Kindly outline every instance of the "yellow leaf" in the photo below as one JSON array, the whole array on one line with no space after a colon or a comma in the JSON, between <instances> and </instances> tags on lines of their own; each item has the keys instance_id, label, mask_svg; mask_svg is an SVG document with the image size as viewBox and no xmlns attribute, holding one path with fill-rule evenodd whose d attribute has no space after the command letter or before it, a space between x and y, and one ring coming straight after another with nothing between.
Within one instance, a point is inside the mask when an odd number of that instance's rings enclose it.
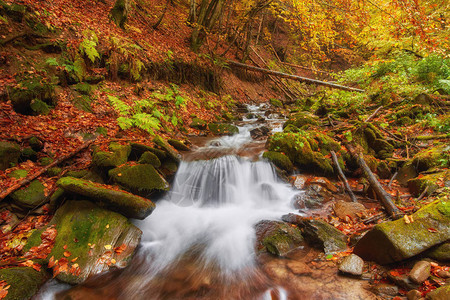
<instances>
[{"instance_id":1,"label":"yellow leaf","mask_svg":"<svg viewBox=\"0 0 450 300\"><path fill-rule=\"evenodd\" d=\"M112 246L110 245L105 245L104 248L108 250L112 249Z\"/></svg>"}]
</instances>

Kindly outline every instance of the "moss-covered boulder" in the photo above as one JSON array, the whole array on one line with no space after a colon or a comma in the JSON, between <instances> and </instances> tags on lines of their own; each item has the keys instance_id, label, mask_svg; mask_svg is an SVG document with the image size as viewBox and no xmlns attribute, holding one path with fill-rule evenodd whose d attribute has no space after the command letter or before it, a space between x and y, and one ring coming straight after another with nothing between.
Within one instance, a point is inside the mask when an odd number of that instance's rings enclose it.
<instances>
[{"instance_id":1,"label":"moss-covered boulder","mask_svg":"<svg viewBox=\"0 0 450 300\"><path fill-rule=\"evenodd\" d=\"M230 136L239 133L239 129L234 125L230 124L214 123L210 123L209 125L208 123L208 128L212 134L217 135L228 135Z\"/></svg>"},{"instance_id":2,"label":"moss-covered boulder","mask_svg":"<svg viewBox=\"0 0 450 300\"><path fill-rule=\"evenodd\" d=\"M285 128L290 125L292 125L298 128L301 128L302 126L309 125L319 125L319 118L316 116L308 112L304 111L305 112L299 112L292 115L288 119L283 126L283 128Z\"/></svg>"},{"instance_id":3,"label":"moss-covered boulder","mask_svg":"<svg viewBox=\"0 0 450 300\"><path fill-rule=\"evenodd\" d=\"M112 167L116 167L123 164L127 162L128 157L131 151L131 145L122 145L113 142L109 146L110 152L102 151L95 151L93 155L92 162L95 166L100 167L108 168Z\"/></svg>"},{"instance_id":4,"label":"moss-covered boulder","mask_svg":"<svg viewBox=\"0 0 450 300\"><path fill-rule=\"evenodd\" d=\"M11 199L12 199L13 203L21 207L26 208L33 208L43 203L46 198L45 193L45 186L38 180L34 180L26 187L18 190L9 195Z\"/></svg>"},{"instance_id":5,"label":"moss-covered boulder","mask_svg":"<svg viewBox=\"0 0 450 300\"><path fill-rule=\"evenodd\" d=\"M283 222L273 221L269 221L265 220L260 222L255 226L258 244L257 245L257 249L260 251L267 251L275 255L280 256L285 256L289 252L301 246L303 242L303 238L300 231L296 226L292 226Z\"/></svg>"},{"instance_id":6,"label":"moss-covered boulder","mask_svg":"<svg viewBox=\"0 0 450 300\"><path fill-rule=\"evenodd\" d=\"M158 172L151 164L140 164L138 165L126 165L110 170L108 174L114 181L126 189L134 193L143 195L147 195L152 192L156 190L163 191L167 191L169 187L168 183Z\"/></svg>"},{"instance_id":7,"label":"moss-covered boulder","mask_svg":"<svg viewBox=\"0 0 450 300\"><path fill-rule=\"evenodd\" d=\"M415 178L408 180L408 187L411 194L415 196L419 196L424 190L427 189L426 195L430 195L436 191L440 187L438 183L443 182L450 180L450 170L440 172L431 174L421 175Z\"/></svg>"},{"instance_id":8,"label":"moss-covered boulder","mask_svg":"<svg viewBox=\"0 0 450 300\"><path fill-rule=\"evenodd\" d=\"M443 300L450 299L450 284L447 283L446 285L442 286L427 294L426 299L429 300Z\"/></svg>"},{"instance_id":9,"label":"moss-covered boulder","mask_svg":"<svg viewBox=\"0 0 450 300\"><path fill-rule=\"evenodd\" d=\"M153 140L153 142L166 152L168 157L169 158L177 162L177 164L180 160L180 155L176 149L172 146L165 140L160 136L156 136Z\"/></svg>"},{"instance_id":10,"label":"moss-covered boulder","mask_svg":"<svg viewBox=\"0 0 450 300\"><path fill-rule=\"evenodd\" d=\"M38 161L41 166L47 166L51 164L54 160L52 158L48 157L41 157Z\"/></svg>"},{"instance_id":11,"label":"moss-covered boulder","mask_svg":"<svg viewBox=\"0 0 450 300\"><path fill-rule=\"evenodd\" d=\"M426 171L434 167L450 167L450 145L443 144L435 147L431 147L426 149L419 152L413 157L409 163L416 168L418 172Z\"/></svg>"},{"instance_id":12,"label":"moss-covered boulder","mask_svg":"<svg viewBox=\"0 0 450 300\"><path fill-rule=\"evenodd\" d=\"M158 156L153 153L149 151L145 151L140 157L138 161L138 163L143 164L149 164L155 167L155 168L159 168L161 166L161 162L158 157Z\"/></svg>"},{"instance_id":13,"label":"moss-covered boulder","mask_svg":"<svg viewBox=\"0 0 450 300\"><path fill-rule=\"evenodd\" d=\"M285 155L279 152L271 151L267 151L263 153L263 157L270 161L271 162L277 167L290 173L293 171L294 167L292 163L289 158Z\"/></svg>"},{"instance_id":14,"label":"moss-covered boulder","mask_svg":"<svg viewBox=\"0 0 450 300\"><path fill-rule=\"evenodd\" d=\"M0 142L0 170L4 170L13 166L17 164L21 153L19 145L15 143L5 142Z\"/></svg>"},{"instance_id":15,"label":"moss-covered boulder","mask_svg":"<svg viewBox=\"0 0 450 300\"><path fill-rule=\"evenodd\" d=\"M178 140L172 139L168 139L167 142L173 147L177 150L182 151L190 151L190 148L183 142Z\"/></svg>"},{"instance_id":16,"label":"moss-covered boulder","mask_svg":"<svg viewBox=\"0 0 450 300\"><path fill-rule=\"evenodd\" d=\"M168 179L168 180L172 179L175 175L178 169L178 163L174 161L170 160L167 160L163 162L159 170L160 170L164 177Z\"/></svg>"},{"instance_id":17,"label":"moss-covered boulder","mask_svg":"<svg viewBox=\"0 0 450 300\"><path fill-rule=\"evenodd\" d=\"M37 293L41 287L50 276L42 269L41 271L37 271L30 267L12 267L8 268L0 269L0 281L5 281L8 286L9 284L8 292L4 299L5 300L16 300L29 299Z\"/></svg>"},{"instance_id":18,"label":"moss-covered boulder","mask_svg":"<svg viewBox=\"0 0 450 300\"><path fill-rule=\"evenodd\" d=\"M194 119L193 117L191 124L190 123L189 127L200 130L205 130L207 127L207 122L204 120L195 117Z\"/></svg>"},{"instance_id":19,"label":"moss-covered boulder","mask_svg":"<svg viewBox=\"0 0 450 300\"><path fill-rule=\"evenodd\" d=\"M371 260L381 264L386 264L401 261L417 255L434 246L442 243L446 241L450 238L450 201L447 199L440 199L424 207L412 215L413 222L407 222L403 219L383 223L376 226L359 240L354 249L354 253L366 260Z\"/></svg>"},{"instance_id":20,"label":"moss-covered boulder","mask_svg":"<svg viewBox=\"0 0 450 300\"><path fill-rule=\"evenodd\" d=\"M7 175L8 177L12 178L21 179L19 178L24 178L28 175L28 171L24 169L17 169Z\"/></svg>"},{"instance_id":21,"label":"moss-covered boulder","mask_svg":"<svg viewBox=\"0 0 450 300\"><path fill-rule=\"evenodd\" d=\"M99 207L88 201L68 201L58 210L48 226L36 231L30 236L28 244L24 247L25 251L42 243L41 235L49 226L54 226L57 234L53 248L44 260L46 262L59 260L54 266L66 264L67 268L58 268L61 272L55 277L64 282L75 284L81 283L88 277L108 270L114 267L123 268L128 264L140 240L142 232L126 218L119 214Z\"/></svg>"},{"instance_id":22,"label":"moss-covered boulder","mask_svg":"<svg viewBox=\"0 0 450 300\"><path fill-rule=\"evenodd\" d=\"M370 123L361 123L354 132L352 136L355 141L362 146L367 154L373 155L380 159L384 159L392 157L394 149L393 145L386 140L380 130Z\"/></svg>"},{"instance_id":23,"label":"moss-covered boulder","mask_svg":"<svg viewBox=\"0 0 450 300\"><path fill-rule=\"evenodd\" d=\"M326 254L343 251L347 250L347 236L340 231L336 228L321 220L307 219L302 219L298 225L301 229L302 234L308 243L323 250Z\"/></svg>"},{"instance_id":24,"label":"moss-covered boulder","mask_svg":"<svg viewBox=\"0 0 450 300\"><path fill-rule=\"evenodd\" d=\"M34 136L30 138L29 137L28 142L31 148L35 151L40 151L44 148L44 144L38 137Z\"/></svg>"},{"instance_id":25,"label":"moss-covered boulder","mask_svg":"<svg viewBox=\"0 0 450 300\"><path fill-rule=\"evenodd\" d=\"M148 151L156 155L159 160L162 161L166 159L167 158L167 154L166 152L159 149L154 148L148 145L143 144L139 143L131 143L131 152L130 156L132 159L136 159L140 158L143 153Z\"/></svg>"},{"instance_id":26,"label":"moss-covered boulder","mask_svg":"<svg viewBox=\"0 0 450 300\"><path fill-rule=\"evenodd\" d=\"M83 169L85 170L75 170L69 171L65 173L64 177L71 177L78 178L98 183L103 184L105 183L101 175L102 174L99 174L98 170L94 169L89 170Z\"/></svg>"},{"instance_id":27,"label":"moss-covered boulder","mask_svg":"<svg viewBox=\"0 0 450 300\"><path fill-rule=\"evenodd\" d=\"M113 7L110 12L110 18L115 22L118 27L124 28L126 22L128 18L128 16L130 5L129 0L116 0L116 1Z\"/></svg>"},{"instance_id":28,"label":"moss-covered boulder","mask_svg":"<svg viewBox=\"0 0 450 300\"><path fill-rule=\"evenodd\" d=\"M270 98L272 99L269 99L269 103L273 106L276 107L281 108L283 107L283 103L279 100L274 98Z\"/></svg>"},{"instance_id":29,"label":"moss-covered boulder","mask_svg":"<svg viewBox=\"0 0 450 300\"><path fill-rule=\"evenodd\" d=\"M433 259L444 262L450 261L450 242L446 242L432 248L428 251L426 252L425 256L426 256Z\"/></svg>"},{"instance_id":30,"label":"moss-covered boulder","mask_svg":"<svg viewBox=\"0 0 450 300\"><path fill-rule=\"evenodd\" d=\"M39 154L30 147L25 147L27 148L22 149L20 156L20 160L23 161L31 160L32 161L36 161Z\"/></svg>"},{"instance_id":31,"label":"moss-covered boulder","mask_svg":"<svg viewBox=\"0 0 450 300\"><path fill-rule=\"evenodd\" d=\"M57 185L66 191L80 195L94 201L98 204L112 210L120 213L129 218L143 219L151 214L155 206L154 203L149 200L118 189L114 187L91 182L91 181L70 177L64 177L58 180Z\"/></svg>"}]
</instances>

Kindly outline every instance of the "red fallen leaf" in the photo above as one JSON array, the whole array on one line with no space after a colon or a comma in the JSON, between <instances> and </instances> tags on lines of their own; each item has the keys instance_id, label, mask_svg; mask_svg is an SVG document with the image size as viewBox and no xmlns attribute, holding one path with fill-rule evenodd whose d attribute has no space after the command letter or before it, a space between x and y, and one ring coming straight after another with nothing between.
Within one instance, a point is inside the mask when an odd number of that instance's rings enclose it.
<instances>
[{"instance_id":1,"label":"red fallen leaf","mask_svg":"<svg viewBox=\"0 0 450 300\"><path fill-rule=\"evenodd\" d=\"M119 246L115 248L114 247L114 252L117 254L121 254L127 247L127 245L125 244L123 244Z\"/></svg>"},{"instance_id":2,"label":"red fallen leaf","mask_svg":"<svg viewBox=\"0 0 450 300\"><path fill-rule=\"evenodd\" d=\"M440 232L436 229L434 228L433 228L428 228L428 231L434 233Z\"/></svg>"},{"instance_id":3,"label":"red fallen leaf","mask_svg":"<svg viewBox=\"0 0 450 300\"><path fill-rule=\"evenodd\" d=\"M64 244L63 249L66 250L68 246L66 244L65 246Z\"/></svg>"},{"instance_id":4,"label":"red fallen leaf","mask_svg":"<svg viewBox=\"0 0 450 300\"><path fill-rule=\"evenodd\" d=\"M72 255L71 252L67 251L66 251L62 254L66 257L68 257Z\"/></svg>"},{"instance_id":5,"label":"red fallen leaf","mask_svg":"<svg viewBox=\"0 0 450 300\"><path fill-rule=\"evenodd\" d=\"M53 268L54 264L55 266L55 261L54 256L52 256L49 261L48 263L48 267L51 268Z\"/></svg>"},{"instance_id":6,"label":"red fallen leaf","mask_svg":"<svg viewBox=\"0 0 450 300\"><path fill-rule=\"evenodd\" d=\"M70 261L73 263L79 258L77 257L73 259Z\"/></svg>"}]
</instances>

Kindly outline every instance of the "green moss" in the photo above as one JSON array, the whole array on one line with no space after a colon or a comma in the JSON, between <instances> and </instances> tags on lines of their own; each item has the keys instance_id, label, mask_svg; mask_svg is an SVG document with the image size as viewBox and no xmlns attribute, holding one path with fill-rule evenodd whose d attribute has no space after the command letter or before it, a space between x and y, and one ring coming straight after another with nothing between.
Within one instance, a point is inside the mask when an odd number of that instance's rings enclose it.
<instances>
[{"instance_id":1,"label":"green moss","mask_svg":"<svg viewBox=\"0 0 450 300\"><path fill-rule=\"evenodd\" d=\"M37 293L39 289L49 277L47 273L43 269L39 272L29 267L12 267L10 268L5 268L0 270L0 280L4 280L10 286L8 289L8 293L4 299L7 300L16 300L29 299Z\"/></svg>"},{"instance_id":2,"label":"green moss","mask_svg":"<svg viewBox=\"0 0 450 300\"><path fill-rule=\"evenodd\" d=\"M140 192L147 194L155 190L161 190L168 191L169 185L165 179L160 175L152 165L148 164L142 164L140 165L127 165L110 170L108 174L114 181L127 189L135 193Z\"/></svg>"},{"instance_id":3,"label":"green moss","mask_svg":"<svg viewBox=\"0 0 450 300\"><path fill-rule=\"evenodd\" d=\"M326 254L336 252L343 251L347 249L347 239L346 235L336 228L321 220L307 219L303 219L299 225L301 228L302 234L309 243L324 250Z\"/></svg>"},{"instance_id":4,"label":"green moss","mask_svg":"<svg viewBox=\"0 0 450 300\"><path fill-rule=\"evenodd\" d=\"M122 191L115 189L111 186L94 183L90 181L71 177L64 177L58 180L57 184L66 191L84 196L97 202L97 203L131 218L142 219L148 216L153 210L155 206L150 200Z\"/></svg>"},{"instance_id":5,"label":"green moss","mask_svg":"<svg viewBox=\"0 0 450 300\"><path fill-rule=\"evenodd\" d=\"M195 129L202 130L206 129L207 125L207 122L199 118L194 117L192 120L191 124L189 125L190 127Z\"/></svg>"},{"instance_id":6,"label":"green moss","mask_svg":"<svg viewBox=\"0 0 450 300\"><path fill-rule=\"evenodd\" d=\"M292 124L290 124L286 126L283 130L284 133L297 133L301 132L301 130Z\"/></svg>"},{"instance_id":7,"label":"green moss","mask_svg":"<svg viewBox=\"0 0 450 300\"><path fill-rule=\"evenodd\" d=\"M95 166L102 167L116 167L123 164L127 162L128 157L131 151L131 145L122 145L113 142L109 146L110 152L100 151L94 153L92 161Z\"/></svg>"},{"instance_id":8,"label":"green moss","mask_svg":"<svg viewBox=\"0 0 450 300\"><path fill-rule=\"evenodd\" d=\"M72 101L72 102L75 107L81 110L88 112L93 112L91 105L92 100L91 99L89 96L85 95L80 95L82 96L74 97Z\"/></svg>"},{"instance_id":9,"label":"green moss","mask_svg":"<svg viewBox=\"0 0 450 300\"><path fill-rule=\"evenodd\" d=\"M12 165L16 165L20 156L20 147L18 144L7 142L0 142L0 170L4 170L11 167Z\"/></svg>"},{"instance_id":10,"label":"green moss","mask_svg":"<svg viewBox=\"0 0 450 300\"><path fill-rule=\"evenodd\" d=\"M24 169L18 169L20 170L15 170L7 175L9 176L7 177L19 179L21 178L25 178L28 174L28 171Z\"/></svg>"},{"instance_id":11,"label":"green moss","mask_svg":"<svg viewBox=\"0 0 450 300\"><path fill-rule=\"evenodd\" d=\"M136 159L140 157L143 153L149 151L156 155L160 161L162 161L167 158L167 154L163 151L144 144L136 143L131 143L131 156Z\"/></svg>"},{"instance_id":12,"label":"green moss","mask_svg":"<svg viewBox=\"0 0 450 300\"><path fill-rule=\"evenodd\" d=\"M30 147L27 147L23 149L21 153L20 159L23 161L29 160L34 161L37 159L37 152L35 151Z\"/></svg>"},{"instance_id":13,"label":"green moss","mask_svg":"<svg viewBox=\"0 0 450 300\"><path fill-rule=\"evenodd\" d=\"M56 99L54 91L54 86L46 79L39 76L35 76L21 81L15 86L9 90L11 102L15 111L22 114L33 114L33 111L48 110L48 105L53 105L56 103Z\"/></svg>"},{"instance_id":14,"label":"green moss","mask_svg":"<svg viewBox=\"0 0 450 300\"><path fill-rule=\"evenodd\" d=\"M263 157L267 159L275 165L281 169L285 170L290 173L293 171L294 167L292 163L287 156L281 153L272 151L268 151L264 152Z\"/></svg>"},{"instance_id":15,"label":"green moss","mask_svg":"<svg viewBox=\"0 0 450 300\"><path fill-rule=\"evenodd\" d=\"M48 169L46 172L46 174L50 177L54 177L59 175L62 171L63 170L59 167L55 167Z\"/></svg>"},{"instance_id":16,"label":"green moss","mask_svg":"<svg viewBox=\"0 0 450 300\"><path fill-rule=\"evenodd\" d=\"M81 94L89 96L92 93L93 89L91 85L83 82L84 83L79 83L74 86L74 89Z\"/></svg>"},{"instance_id":17,"label":"green moss","mask_svg":"<svg viewBox=\"0 0 450 300\"><path fill-rule=\"evenodd\" d=\"M427 250L426 256L433 259L444 262L446 261L450 261L450 242L447 242L434 247L428 251Z\"/></svg>"},{"instance_id":18,"label":"green moss","mask_svg":"<svg viewBox=\"0 0 450 300\"><path fill-rule=\"evenodd\" d=\"M281 108L283 107L283 103L280 100L273 98L272 97L269 101L272 106Z\"/></svg>"},{"instance_id":19,"label":"green moss","mask_svg":"<svg viewBox=\"0 0 450 300\"><path fill-rule=\"evenodd\" d=\"M264 249L273 254L279 256L285 256L289 252L294 249L299 247L303 242L303 238L299 229L296 227L291 226L283 222L269 221L262 221L256 225L257 232L264 231L264 232L260 238L260 242Z\"/></svg>"},{"instance_id":20,"label":"green moss","mask_svg":"<svg viewBox=\"0 0 450 300\"><path fill-rule=\"evenodd\" d=\"M412 158L411 162L418 172L426 171L432 168L437 166L444 167L450 167L450 146L444 144L433 147L428 148L419 152Z\"/></svg>"},{"instance_id":21,"label":"green moss","mask_svg":"<svg viewBox=\"0 0 450 300\"><path fill-rule=\"evenodd\" d=\"M284 128L291 124L298 128L300 128L305 125L319 125L318 118L318 117L313 115L308 112L300 112L290 116L283 126L283 128Z\"/></svg>"},{"instance_id":22,"label":"green moss","mask_svg":"<svg viewBox=\"0 0 450 300\"><path fill-rule=\"evenodd\" d=\"M53 161L53 159L49 157L43 157L38 160L38 161L40 165L45 166L50 165Z\"/></svg>"},{"instance_id":23,"label":"green moss","mask_svg":"<svg viewBox=\"0 0 450 300\"><path fill-rule=\"evenodd\" d=\"M116 1L113 7L110 12L110 16L112 20L116 23L116 25L122 28L124 28L126 22L128 18L128 0L116 0Z\"/></svg>"},{"instance_id":24,"label":"green moss","mask_svg":"<svg viewBox=\"0 0 450 300\"><path fill-rule=\"evenodd\" d=\"M181 161L180 160L180 156L176 150L166 141L160 136L155 136L155 138L153 140L154 143L160 147L166 152L167 156L168 157L177 162Z\"/></svg>"},{"instance_id":25,"label":"green moss","mask_svg":"<svg viewBox=\"0 0 450 300\"><path fill-rule=\"evenodd\" d=\"M149 151L145 151L141 156L138 161L141 164L149 164L155 167L155 168L159 168L161 166L161 162L157 156L153 153Z\"/></svg>"},{"instance_id":26,"label":"green moss","mask_svg":"<svg viewBox=\"0 0 450 300\"><path fill-rule=\"evenodd\" d=\"M421 176L408 180L408 187L410 191L413 195L418 196L427 188L427 195L433 194L439 187L439 182L443 180L450 180L450 171L445 171L436 173L432 174L429 174Z\"/></svg>"},{"instance_id":27,"label":"green moss","mask_svg":"<svg viewBox=\"0 0 450 300\"><path fill-rule=\"evenodd\" d=\"M208 124L208 128L212 134L217 135L233 135L239 133L239 129L235 126L231 124L209 123L211 124Z\"/></svg>"},{"instance_id":28,"label":"green moss","mask_svg":"<svg viewBox=\"0 0 450 300\"><path fill-rule=\"evenodd\" d=\"M26 187L13 192L10 196L14 202L16 204L22 207L29 208L33 208L43 203L46 198L45 193L44 194L45 189L44 185L38 180L34 180Z\"/></svg>"},{"instance_id":29,"label":"green moss","mask_svg":"<svg viewBox=\"0 0 450 300\"><path fill-rule=\"evenodd\" d=\"M173 139L169 139L167 142L176 149L182 151L189 151L190 149L189 147L185 145L182 141L180 141Z\"/></svg>"}]
</instances>

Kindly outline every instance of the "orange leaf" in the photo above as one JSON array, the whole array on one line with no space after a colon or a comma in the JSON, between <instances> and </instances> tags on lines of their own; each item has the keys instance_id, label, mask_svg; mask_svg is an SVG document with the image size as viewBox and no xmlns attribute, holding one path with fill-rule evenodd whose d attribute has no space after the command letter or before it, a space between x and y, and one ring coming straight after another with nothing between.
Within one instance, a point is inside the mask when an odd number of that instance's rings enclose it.
<instances>
[{"instance_id":1,"label":"orange leaf","mask_svg":"<svg viewBox=\"0 0 450 300\"><path fill-rule=\"evenodd\" d=\"M432 233L435 233L439 232L437 229L433 228L428 228L428 231Z\"/></svg>"},{"instance_id":2,"label":"orange leaf","mask_svg":"<svg viewBox=\"0 0 450 300\"><path fill-rule=\"evenodd\" d=\"M71 252L67 251L66 251L63 253L65 257L68 257L72 255Z\"/></svg>"}]
</instances>

